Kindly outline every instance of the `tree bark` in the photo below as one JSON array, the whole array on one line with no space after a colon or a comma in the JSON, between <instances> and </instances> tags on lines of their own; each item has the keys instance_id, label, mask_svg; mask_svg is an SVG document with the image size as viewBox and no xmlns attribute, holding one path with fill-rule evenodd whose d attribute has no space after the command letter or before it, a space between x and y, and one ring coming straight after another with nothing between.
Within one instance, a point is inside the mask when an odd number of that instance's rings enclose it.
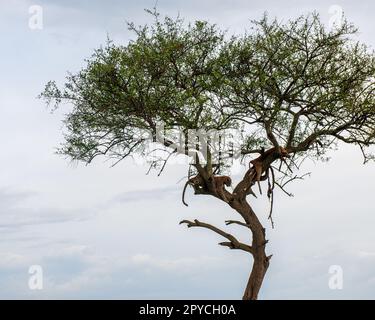
<instances>
[{"instance_id":1,"label":"tree bark","mask_svg":"<svg viewBox=\"0 0 375 320\"><path fill-rule=\"evenodd\" d=\"M269 266L269 262L271 257L266 255L265 249L267 241L265 237L265 230L261 223L250 206L244 198L240 201L233 201L231 205L237 212L239 212L246 222L250 229L252 234L252 255L254 260L252 270L250 274L248 282L243 295L243 300L256 300L264 279L266 273Z\"/></svg>"},{"instance_id":2,"label":"tree bark","mask_svg":"<svg viewBox=\"0 0 375 320\"><path fill-rule=\"evenodd\" d=\"M258 256L254 256L254 261L251 273L246 287L243 296L243 300L258 300L258 294L262 285L265 275L269 265L269 258L265 254L263 249L263 254L261 251Z\"/></svg>"}]
</instances>

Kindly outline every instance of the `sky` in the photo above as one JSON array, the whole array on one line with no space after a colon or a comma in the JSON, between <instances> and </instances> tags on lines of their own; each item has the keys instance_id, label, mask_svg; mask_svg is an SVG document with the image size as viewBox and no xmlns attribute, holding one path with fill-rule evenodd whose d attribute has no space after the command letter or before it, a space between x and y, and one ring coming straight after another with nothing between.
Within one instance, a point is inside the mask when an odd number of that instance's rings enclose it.
<instances>
[{"instance_id":1,"label":"sky","mask_svg":"<svg viewBox=\"0 0 375 320\"><path fill-rule=\"evenodd\" d=\"M250 256L218 246L223 239L207 230L189 229L178 224L179 220L196 218L225 228L224 221L233 218L233 212L223 204L207 197L194 197L190 190L187 195L188 207L181 204L182 179L186 174L186 166L170 165L159 178L155 172L146 175L148 167L127 160L112 168L105 159L99 158L90 165L74 164L54 153L62 140L62 123L64 108L52 114L37 97L49 79L62 84L68 71L77 72L84 64L84 60L109 37L117 44L126 44L133 35L126 29L126 20L141 24L151 21L143 9L154 7L155 0L125 1L0 0L1 69L0 84L0 133L2 149L0 179L0 299L241 299L252 264ZM294 195L293 199L277 193L274 213L275 229L271 229L267 216L269 204L266 199L251 200L266 228L269 241L267 252L273 256L259 299L375 299L375 248L374 163L363 165L360 151L351 146L339 145L328 163L306 162L303 172L312 172L312 176L296 183L290 188ZM215 23L232 34L242 33L250 26L249 21L261 17L264 12L285 20L313 11L319 12L324 23L328 25L338 8L343 10L345 16L359 27L358 39L374 47L375 2L370 0L358 1L270 1L234 0L182 1L158 0L157 7L162 14L184 17L188 21L203 19ZM43 269L43 286L39 289L31 288L29 268L36 265ZM43 9L43 29L35 29L30 22L35 4ZM342 272L343 287L334 289L330 286L332 266L338 266ZM225 227L245 241L249 236L239 225Z\"/></svg>"}]
</instances>

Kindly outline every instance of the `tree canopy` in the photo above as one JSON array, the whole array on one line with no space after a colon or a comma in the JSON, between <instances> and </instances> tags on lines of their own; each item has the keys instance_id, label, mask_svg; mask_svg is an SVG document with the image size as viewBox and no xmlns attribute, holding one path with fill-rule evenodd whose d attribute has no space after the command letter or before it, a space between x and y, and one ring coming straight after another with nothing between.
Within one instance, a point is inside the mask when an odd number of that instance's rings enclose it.
<instances>
[{"instance_id":1,"label":"tree canopy","mask_svg":"<svg viewBox=\"0 0 375 320\"><path fill-rule=\"evenodd\" d=\"M56 106L63 101L69 101L74 108L66 117L66 140L60 151L73 159L89 162L99 154L121 159L143 150L144 137L139 134L139 129L156 131L157 124L162 122L166 130L177 129L184 133L189 129L220 130L231 128L241 128L243 135L240 154L244 155L257 152L262 148L285 146L289 153L301 156L322 157L338 140L358 145L364 153L366 160L373 157L365 151L375 140L374 76L375 72L374 55L365 45L354 41L356 29L345 20L340 27L327 31L317 14L311 14L283 24L277 20L271 20L265 15L260 21L253 21L251 31L243 35L229 37L216 26L204 21L187 24L181 19L161 18L158 13L150 11L156 19L151 26L136 27L130 22L129 27L137 37L126 45L115 45L111 41L94 52L80 72L68 76L67 81L61 90L54 82L49 82L41 96ZM168 147L172 141L163 141Z\"/></svg>"}]
</instances>

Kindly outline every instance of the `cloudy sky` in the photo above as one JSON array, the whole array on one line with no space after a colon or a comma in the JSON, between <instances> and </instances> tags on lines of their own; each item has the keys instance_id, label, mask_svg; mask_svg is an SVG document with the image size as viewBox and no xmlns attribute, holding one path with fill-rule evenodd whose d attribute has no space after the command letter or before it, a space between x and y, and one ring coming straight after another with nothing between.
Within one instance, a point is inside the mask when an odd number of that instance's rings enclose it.
<instances>
[{"instance_id":1,"label":"cloudy sky","mask_svg":"<svg viewBox=\"0 0 375 320\"><path fill-rule=\"evenodd\" d=\"M187 196L190 205L187 209L180 202L182 182L187 167L176 165L168 167L163 176L157 177L155 173L146 176L147 167L126 161L113 168L103 159L97 159L91 166L75 165L53 153L62 140L61 129L64 110L51 114L37 97L47 81L53 79L62 84L67 71L78 71L87 57L110 36L117 43L126 43L132 36L126 28L126 20L141 24L150 20L142 9L153 7L155 0L124 1L0 0L0 29L2 46L0 64L0 135L1 139L0 208L0 298L41 298L168 299L236 299L241 297L251 266L251 258L242 253L228 250L217 245L222 239L206 230L195 229L189 230L177 223L184 218L197 218L224 227L224 221L234 214L222 204L210 198ZM292 186L293 199L278 194L274 216L276 228L268 231L268 252L274 255L260 295L261 299L322 299L375 298L375 247L374 162L363 167L360 153L352 147L341 146L329 163L306 163L304 171L313 173L311 177ZM374 47L375 1L272 1L234 0L184 1L158 0L159 12L175 16L179 13L188 20L204 19L219 25L230 33L242 33L249 25L249 20L259 18L265 10L272 16L288 19L313 10L318 11L327 26L336 8L342 8L346 16L360 28L359 39ZM30 265L40 265L43 269L43 290L29 290ZM343 271L343 290L329 289L329 267L339 265ZM43 29L33 29L29 27L30 9L34 4L43 7ZM254 205L268 229L267 201L258 199ZM247 234L237 226L229 226L231 230L245 240Z\"/></svg>"}]
</instances>

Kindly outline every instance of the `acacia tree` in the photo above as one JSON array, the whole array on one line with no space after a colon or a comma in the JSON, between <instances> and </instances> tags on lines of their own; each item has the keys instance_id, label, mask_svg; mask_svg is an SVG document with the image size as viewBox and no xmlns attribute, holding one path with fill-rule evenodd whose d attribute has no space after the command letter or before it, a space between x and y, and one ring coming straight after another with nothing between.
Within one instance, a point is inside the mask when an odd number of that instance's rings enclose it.
<instances>
[{"instance_id":1,"label":"acacia tree","mask_svg":"<svg viewBox=\"0 0 375 320\"><path fill-rule=\"evenodd\" d=\"M65 84L61 89L53 82L49 82L41 96L50 104L56 106L65 100L72 105L65 119L65 142L58 151L72 159L89 163L98 155L105 155L118 161L136 155L148 156L147 140L139 130L147 130L155 142L164 147L164 152L151 162L151 168L159 168L161 173L172 155L184 155L191 160L186 185L192 186L196 194L212 196L222 201L239 214L239 220L228 220L225 224L236 224L249 229L249 243L243 243L229 233L210 224L197 220L180 222L189 226L209 229L227 239L219 245L244 251L252 255L254 261L243 299L256 299L272 257L266 254L266 232L251 205L252 187L256 184L266 184L267 194L272 204L275 186L290 195L285 188L286 184L300 177L294 173L305 159L323 159L328 151L336 147L337 141L359 146L366 161L373 158L368 149L375 141L374 76L375 72L374 55L366 46L355 41L356 28L344 20L342 25L327 31L315 13L284 23L264 17L258 21L253 21L251 31L244 35L229 37L215 26L203 21L187 24L181 19L161 18L156 11L148 11L155 17L153 25L137 27L129 23L129 27L135 34L135 39L123 46L109 42L95 52L81 71L68 76ZM190 143L186 138L189 130L220 131L234 128L241 131L237 152L223 153L206 135ZM241 179L230 191L225 187L231 184L230 177L221 175L236 155L249 166ZM165 132L178 131L180 135L161 136L157 127L162 122ZM190 152L199 145L205 145L206 153ZM176 140L183 141L183 148L176 147Z\"/></svg>"}]
</instances>

